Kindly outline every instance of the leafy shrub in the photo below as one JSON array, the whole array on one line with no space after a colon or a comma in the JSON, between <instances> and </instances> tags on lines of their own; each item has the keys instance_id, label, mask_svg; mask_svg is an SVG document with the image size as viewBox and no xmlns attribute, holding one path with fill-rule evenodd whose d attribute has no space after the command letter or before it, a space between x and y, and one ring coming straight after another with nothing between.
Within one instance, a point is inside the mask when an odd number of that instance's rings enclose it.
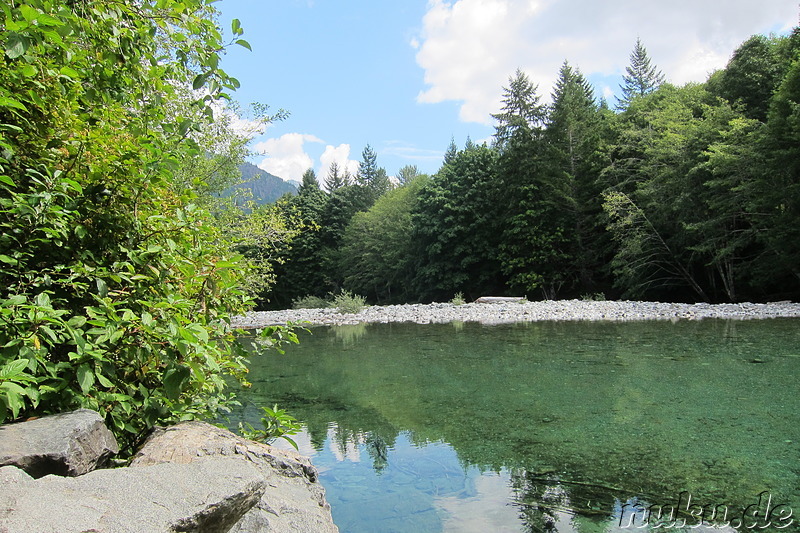
<instances>
[{"instance_id":1,"label":"leafy shrub","mask_svg":"<svg viewBox=\"0 0 800 533\"><path fill-rule=\"evenodd\" d=\"M454 305L464 305L466 302L464 298L464 296L462 292L457 292L451 300L450 303Z\"/></svg>"},{"instance_id":2,"label":"leafy shrub","mask_svg":"<svg viewBox=\"0 0 800 533\"><path fill-rule=\"evenodd\" d=\"M598 292L596 293L591 293L583 294L580 298L584 301L605 301L606 299L604 292Z\"/></svg>"},{"instance_id":3,"label":"leafy shrub","mask_svg":"<svg viewBox=\"0 0 800 533\"><path fill-rule=\"evenodd\" d=\"M278 408L277 404L272 408L262 407L265 416L261 418L263 429L256 429L249 423L239 424L239 431L242 436L248 439L265 443L270 444L278 438L282 438L288 442L296 449L298 449L296 442L289 437L300 432L301 426L298 421L284 410Z\"/></svg>"},{"instance_id":4,"label":"leafy shrub","mask_svg":"<svg viewBox=\"0 0 800 533\"><path fill-rule=\"evenodd\" d=\"M316 309L327 308L331 306L331 303L324 299L316 296L307 295L307 296L293 300L292 305L293 309Z\"/></svg>"},{"instance_id":5,"label":"leafy shrub","mask_svg":"<svg viewBox=\"0 0 800 533\"><path fill-rule=\"evenodd\" d=\"M332 302L332 306L338 309L339 312L345 314L355 314L363 310L366 304L366 300L363 296L355 295L350 292L343 289L339 294L333 296Z\"/></svg>"},{"instance_id":6,"label":"leafy shrub","mask_svg":"<svg viewBox=\"0 0 800 533\"><path fill-rule=\"evenodd\" d=\"M189 192L171 186L181 162L204 154L187 136L203 123L165 108L182 84L192 86L201 96L183 106L200 116L212 114L212 101L239 84L216 67L223 47L212 4L204 0L141 2L57 2L29 0L4 5L4 23L0 28L0 43L4 43L3 75L0 79L0 422L83 407L98 410L127 451L154 425L215 416L236 401L227 389L228 377L246 385L247 353L237 341L229 319L252 308L252 296L244 287L259 263L233 251L236 245L208 211L194 206ZM264 329L261 341L272 347L297 339L289 328ZM262 235L270 235L270 217L259 218ZM237 21L232 22L233 34L242 34Z\"/></svg>"}]
</instances>

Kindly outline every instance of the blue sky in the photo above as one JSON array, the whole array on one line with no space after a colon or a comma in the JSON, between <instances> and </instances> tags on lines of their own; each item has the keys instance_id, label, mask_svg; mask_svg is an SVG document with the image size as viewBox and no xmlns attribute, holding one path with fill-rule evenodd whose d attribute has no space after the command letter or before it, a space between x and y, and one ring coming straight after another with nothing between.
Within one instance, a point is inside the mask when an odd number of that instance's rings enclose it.
<instances>
[{"instance_id":1,"label":"blue sky","mask_svg":"<svg viewBox=\"0 0 800 533\"><path fill-rule=\"evenodd\" d=\"M724 66L735 48L754 33L785 32L798 22L798 5L795 0L674 0L670 1L624 0L221 0L216 7L222 12L220 24L227 31L233 18L240 19L253 51L233 46L223 59L223 68L242 82L234 97L239 103L259 102L291 112L289 119L272 125L256 139L253 147L263 153L252 162L285 179L297 179L311 166L322 180L332 160L354 169L367 143L377 151L378 163L392 176L404 165L416 165L421 172L436 173L452 137L462 147L468 135L475 141L487 140L494 131L490 114L498 111L502 88L516 68L522 68L539 87L539 93L546 101L563 60L580 69L593 84L597 95L613 99L637 37L641 38L653 62L676 84L705 80L709 72Z\"/></svg>"}]
</instances>

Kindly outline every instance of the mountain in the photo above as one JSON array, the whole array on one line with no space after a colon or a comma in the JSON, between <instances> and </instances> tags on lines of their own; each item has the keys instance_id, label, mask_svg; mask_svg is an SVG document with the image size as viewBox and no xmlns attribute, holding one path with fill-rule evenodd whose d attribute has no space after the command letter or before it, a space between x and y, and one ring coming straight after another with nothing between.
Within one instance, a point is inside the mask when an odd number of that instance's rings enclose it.
<instances>
[{"instance_id":1,"label":"mountain","mask_svg":"<svg viewBox=\"0 0 800 533\"><path fill-rule=\"evenodd\" d=\"M297 186L265 171L246 161L239 167L242 173L243 182L227 191L230 194L234 189L238 190L243 189L252 192L252 200L261 205L272 203L285 194L297 194Z\"/></svg>"}]
</instances>

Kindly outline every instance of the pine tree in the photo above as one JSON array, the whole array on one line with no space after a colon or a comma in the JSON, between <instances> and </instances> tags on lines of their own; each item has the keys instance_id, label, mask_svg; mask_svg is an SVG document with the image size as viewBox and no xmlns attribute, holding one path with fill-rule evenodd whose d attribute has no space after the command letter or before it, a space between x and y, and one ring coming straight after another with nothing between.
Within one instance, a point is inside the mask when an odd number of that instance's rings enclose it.
<instances>
[{"instance_id":1,"label":"pine tree","mask_svg":"<svg viewBox=\"0 0 800 533\"><path fill-rule=\"evenodd\" d=\"M316 175L313 169L309 168L304 173L302 178L302 182L298 190L298 194L302 194L320 190L319 184L316 178Z\"/></svg>"},{"instance_id":2,"label":"pine tree","mask_svg":"<svg viewBox=\"0 0 800 533\"><path fill-rule=\"evenodd\" d=\"M565 60L561 68L552 96L553 103L550 109L547 129L544 135L547 142L547 160L544 171L547 175L546 188L556 207L551 222L561 221L556 226L562 228L566 261L557 267L564 275L564 280L570 289L584 293L597 291L593 281L600 266L604 239L598 222L602 209L597 181L601 165L596 159L601 141L600 116L592 87L578 69L573 69Z\"/></svg>"},{"instance_id":3,"label":"pine tree","mask_svg":"<svg viewBox=\"0 0 800 533\"><path fill-rule=\"evenodd\" d=\"M517 69L514 76L509 79L509 87L504 88L503 105L501 113L491 115L498 123L495 128L495 145L501 150L519 130L533 131L541 127L545 117L545 107L539 103L540 98L537 92L537 86L533 84L525 73Z\"/></svg>"},{"instance_id":4,"label":"pine tree","mask_svg":"<svg viewBox=\"0 0 800 533\"><path fill-rule=\"evenodd\" d=\"M362 160L359 164L358 171L356 177L356 184L362 186L369 187L374 181L377 175L378 170L377 163L377 154L368 143L362 151Z\"/></svg>"},{"instance_id":5,"label":"pine tree","mask_svg":"<svg viewBox=\"0 0 800 533\"><path fill-rule=\"evenodd\" d=\"M445 165L450 163L454 160L458 153L458 149L455 142L454 138L451 137L451 140L447 150L444 156L444 163Z\"/></svg>"},{"instance_id":6,"label":"pine tree","mask_svg":"<svg viewBox=\"0 0 800 533\"><path fill-rule=\"evenodd\" d=\"M326 190L330 193L346 185L345 179L345 175L341 173L338 163L334 161L331 164L328 170L324 185Z\"/></svg>"},{"instance_id":7,"label":"pine tree","mask_svg":"<svg viewBox=\"0 0 800 533\"><path fill-rule=\"evenodd\" d=\"M409 183L416 177L420 175L418 168L414 165L406 165L400 169L397 176L399 181L403 186Z\"/></svg>"},{"instance_id":8,"label":"pine tree","mask_svg":"<svg viewBox=\"0 0 800 533\"><path fill-rule=\"evenodd\" d=\"M620 86L622 93L622 98L618 98L617 109L622 110L627 109L633 99L640 96L643 96L657 89L665 80L663 73L654 66L651 62L646 50L638 37L633 51L630 56L630 64L626 69L626 74L623 78L624 84Z\"/></svg>"},{"instance_id":9,"label":"pine tree","mask_svg":"<svg viewBox=\"0 0 800 533\"><path fill-rule=\"evenodd\" d=\"M365 210L372 206L377 199L386 192L392 188L385 169L377 167L377 155L370 145L367 145L362 152L362 160L359 164L359 169L355 179L356 185L362 187L364 207L362 208Z\"/></svg>"}]
</instances>

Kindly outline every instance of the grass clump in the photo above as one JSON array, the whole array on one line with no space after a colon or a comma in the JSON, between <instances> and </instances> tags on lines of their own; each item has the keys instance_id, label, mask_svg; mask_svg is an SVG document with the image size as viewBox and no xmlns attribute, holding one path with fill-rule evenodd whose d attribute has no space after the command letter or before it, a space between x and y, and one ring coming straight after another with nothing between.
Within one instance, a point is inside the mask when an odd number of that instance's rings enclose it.
<instances>
[{"instance_id":1,"label":"grass clump","mask_svg":"<svg viewBox=\"0 0 800 533\"><path fill-rule=\"evenodd\" d=\"M366 298L362 296L354 294L343 289L340 294L333 295L332 306L338 308L339 313L348 314L355 314L360 312L366 306Z\"/></svg>"},{"instance_id":2,"label":"grass clump","mask_svg":"<svg viewBox=\"0 0 800 533\"><path fill-rule=\"evenodd\" d=\"M319 309L331 307L331 302L316 296L308 295L291 301L293 309Z\"/></svg>"},{"instance_id":3,"label":"grass clump","mask_svg":"<svg viewBox=\"0 0 800 533\"><path fill-rule=\"evenodd\" d=\"M454 296L450 301L451 304L456 305L464 305L466 302L464 298L463 292L457 292Z\"/></svg>"}]
</instances>

